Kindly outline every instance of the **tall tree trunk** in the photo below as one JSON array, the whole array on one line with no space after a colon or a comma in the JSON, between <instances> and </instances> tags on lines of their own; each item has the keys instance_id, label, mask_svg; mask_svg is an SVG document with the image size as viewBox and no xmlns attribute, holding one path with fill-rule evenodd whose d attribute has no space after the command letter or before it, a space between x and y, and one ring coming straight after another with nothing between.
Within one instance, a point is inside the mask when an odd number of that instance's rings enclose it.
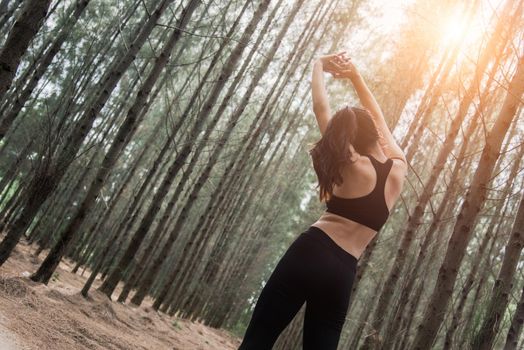
<instances>
[{"instance_id":1,"label":"tall tree trunk","mask_svg":"<svg viewBox=\"0 0 524 350\"><path fill-rule=\"evenodd\" d=\"M118 270L123 270L128 267L148 232L157 214L161 208L161 203L166 195L174 179L174 175L169 172L177 170L173 163L155 193L152 201L142 219L138 227L132 235L130 241L123 254L116 263L116 267L112 267L110 275L105 279L104 284L99 288L106 288L106 294L111 294L124 272ZM228 40L225 40L215 54L211 63L210 63L204 76L200 81L196 90L193 94L182 115L188 115L193 108L204 86L213 69L218 62L218 59L225 48ZM235 21L231 26L226 37L230 37L234 32L247 7L247 2L242 8ZM164 154L168 151L170 143L174 138L173 136L169 141L165 143L160 153L155 162L154 167L158 166L162 159ZM179 132L183 122L184 118L179 118L173 129ZM132 229L132 223L138 215L133 215L131 220L127 220L126 231ZM138 200L137 195L131 209L137 205ZM151 171L147 179L151 178L153 174ZM144 192L144 186L142 186L140 192ZM181 132L183 135L187 132Z\"/></svg>"},{"instance_id":2,"label":"tall tree trunk","mask_svg":"<svg viewBox=\"0 0 524 350\"><path fill-rule=\"evenodd\" d=\"M115 63L101 81L100 90L91 104L87 106L81 118L75 125L73 130L68 136L65 144L57 157L56 163L51 164L49 159L43 160L41 167L37 170L28 188L22 211L17 219L10 227L6 236L0 245L0 266L7 260L10 254L28 227L42 205L56 187L75 157L96 118L108 99L121 77L134 59L137 53L144 43L169 3L174 0L162 0L140 29L133 43L129 45L127 52L121 57L117 57Z\"/></svg>"},{"instance_id":3,"label":"tall tree trunk","mask_svg":"<svg viewBox=\"0 0 524 350\"><path fill-rule=\"evenodd\" d=\"M524 288L523 288L517 307L514 314L507 334L506 341L504 346L504 350L513 350L517 349L518 342L520 335L522 332L522 327L524 323Z\"/></svg>"},{"instance_id":4,"label":"tall tree trunk","mask_svg":"<svg viewBox=\"0 0 524 350\"><path fill-rule=\"evenodd\" d=\"M103 161L89 188L85 197L76 213L73 217L48 255L41 265L36 273L31 276L32 281L42 282L47 284L57 266L68 247L75 234L86 217L99 194L108 176L123 148L127 145L142 119L137 117L145 115L141 111L151 105L147 100L157 80L168 61L174 47L179 40L189 21L194 12L200 3L200 0L191 0L187 7L183 10L174 30L164 46L163 50L155 61L155 63L137 94L136 98L105 156Z\"/></svg>"},{"instance_id":5,"label":"tall tree trunk","mask_svg":"<svg viewBox=\"0 0 524 350\"><path fill-rule=\"evenodd\" d=\"M470 239L473 224L485 200L487 190L486 186L490 179L496 161L499 155L501 144L514 117L524 91L524 58L520 58L517 70L509 85L509 89L501 109L493 127L488 136L476 171L457 218L444 260L439 270L437 281L416 336L412 348L421 350L431 348L443 319L452 294L459 267Z\"/></svg>"},{"instance_id":6,"label":"tall tree trunk","mask_svg":"<svg viewBox=\"0 0 524 350\"><path fill-rule=\"evenodd\" d=\"M3 98L11 85L19 65L22 57L28 48L31 41L35 36L39 30L48 12L51 0L26 0L25 5L19 17L14 24L3 47L0 52L0 106L3 102Z\"/></svg>"},{"instance_id":7,"label":"tall tree trunk","mask_svg":"<svg viewBox=\"0 0 524 350\"><path fill-rule=\"evenodd\" d=\"M148 230L150 225L157 213L161 200L165 197L166 192L191 152L192 146L192 142L186 142L171 165L154 197L153 202L141 223L140 227L134 235L131 243L116 267L100 287L99 290L110 297L122 276L122 272L119 266L127 266L143 240ZM192 141L196 139L209 115L221 91L226 80L230 77L242 54L250 37L267 9L270 0L262 0L256 10L251 20L245 29L238 43L230 54L210 92L205 102L198 112L195 119L195 123L189 133L187 139ZM182 114L187 116L188 111ZM189 108L192 107L190 102Z\"/></svg>"},{"instance_id":8,"label":"tall tree trunk","mask_svg":"<svg viewBox=\"0 0 524 350\"><path fill-rule=\"evenodd\" d=\"M455 309L453 314L452 321L446 333L444 344L444 350L452 349L453 345L453 337L461 320L463 311L466 305L467 299L474 285L477 273L484 264L483 260L491 254L485 252L489 242L496 239L500 228L501 217L504 218L508 205L508 201L504 202L500 201L497 205L494 212L494 216L489 225L479 246L467 276L460 292L459 304ZM508 179L513 179L518 173L521 162L517 161L513 165ZM502 192L503 193L511 193L512 181L507 181ZM519 160L524 154L524 147L523 150L516 155ZM512 125L516 127L517 123ZM508 142L505 146L509 146Z\"/></svg>"},{"instance_id":9,"label":"tall tree trunk","mask_svg":"<svg viewBox=\"0 0 524 350\"><path fill-rule=\"evenodd\" d=\"M59 51L62 45L71 32L71 30L76 23L87 6L90 0L79 0L71 17L64 26L59 34L50 47L40 60L38 65L31 77L22 91L16 91L12 107L3 117L0 121L0 140L3 139L9 128L27 101L42 76L51 63L53 59Z\"/></svg>"},{"instance_id":10,"label":"tall tree trunk","mask_svg":"<svg viewBox=\"0 0 524 350\"><path fill-rule=\"evenodd\" d=\"M425 213L425 209L432 196L435 187L443 169L447 158L452 150L461 125L466 116L467 112L477 92L483 77L484 72L491 58L503 49L501 44L506 42L505 37L510 34L504 33L503 29L506 24L506 18L502 17L497 23L496 29L488 44L482 53L474 73L474 76L464 96L461 101L457 112L450 126L443 144L435 160L429 179L425 182L424 187L416 205L402 233L402 239L387 279L376 306L372 321L372 325L378 333L381 331L383 323L387 316L390 302L394 294L395 288L399 279L416 232L420 226ZM508 14L513 6L513 1L507 1L504 14ZM364 348L368 347L365 343ZM369 343L369 347L373 346Z\"/></svg>"},{"instance_id":11,"label":"tall tree trunk","mask_svg":"<svg viewBox=\"0 0 524 350\"><path fill-rule=\"evenodd\" d=\"M482 350L488 350L492 348L507 306L512 287L517 265L524 245L524 196L522 196L517 214L511 232L510 237L505 248L503 262L496 281L492 291L489 304L486 309L481 328L475 335L471 343L472 348ZM521 84L524 84L524 71Z\"/></svg>"},{"instance_id":12,"label":"tall tree trunk","mask_svg":"<svg viewBox=\"0 0 524 350\"><path fill-rule=\"evenodd\" d=\"M236 125L246 106L259 80L266 71L291 23L294 19L297 12L303 4L303 0L298 0L288 16L272 46L255 72L247 89L237 107L228 121L226 126L226 130L220 138L217 145L210 156L206 166L197 180L195 185L191 191L190 198L197 198L199 192L208 178L217 160ZM163 261L165 260L174 240L169 240L169 243L164 245L161 253L153 263L152 268L148 273L145 282L130 302L138 305L142 302L149 288L148 288L158 272ZM227 103L236 90L233 85L226 95L229 98L225 98L217 112L208 130L214 127L219 117L225 109ZM183 249L183 255L184 257L194 241L200 241L198 232L196 235L191 234L189 242L186 243ZM173 232L178 232L186 219L182 214L173 227ZM189 200L181 210L181 213L187 213L196 202ZM269 16L265 29L268 28L273 16ZM183 266L183 259L178 266ZM261 35L266 31L262 28ZM279 8L280 2L275 8Z\"/></svg>"},{"instance_id":13,"label":"tall tree trunk","mask_svg":"<svg viewBox=\"0 0 524 350\"><path fill-rule=\"evenodd\" d=\"M384 339L384 346L388 349L389 338L394 338L398 327L402 323L401 318L405 308L409 301L409 296L416 281L419 270L423 265L423 261L426 256L427 250L433 237L436 232L436 225L432 225L437 223L441 219L444 212L450 203L454 203L453 197L458 195L456 189L464 184L462 179L465 175L464 168L469 170L469 165L465 166L464 161L467 157L467 152L471 147L472 136L462 142L454 165L452 173L449 178L450 185L446 191L433 218L433 222L428 231L424 236L413 271L410 272L407 283L401 289L401 295L398 303L398 307L394 312L390 324L390 329L386 331ZM481 137L480 132L477 132L482 114L490 114L492 110L484 110L489 103L481 103L472 117L464 134ZM495 63L490 71L488 80L479 99L487 102L488 97L493 94L490 88L499 67Z\"/></svg>"}]
</instances>

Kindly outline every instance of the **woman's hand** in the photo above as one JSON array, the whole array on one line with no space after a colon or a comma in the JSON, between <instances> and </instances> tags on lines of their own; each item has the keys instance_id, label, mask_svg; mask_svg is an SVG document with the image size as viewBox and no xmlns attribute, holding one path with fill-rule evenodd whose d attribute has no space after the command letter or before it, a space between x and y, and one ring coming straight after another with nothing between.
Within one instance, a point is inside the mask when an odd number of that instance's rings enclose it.
<instances>
[{"instance_id":1,"label":"woman's hand","mask_svg":"<svg viewBox=\"0 0 524 350\"><path fill-rule=\"evenodd\" d=\"M343 51L338 53L321 56L317 59L322 65L324 73L325 72L327 72L333 74L333 73L337 68L337 64L343 63L346 60L345 55L345 51Z\"/></svg>"},{"instance_id":2,"label":"woman's hand","mask_svg":"<svg viewBox=\"0 0 524 350\"><path fill-rule=\"evenodd\" d=\"M344 79L344 78L352 80L359 77L359 73L357 69L353 63L352 64L351 58L347 58L343 56L337 60L331 63L330 68L331 66L330 72L334 78L340 79Z\"/></svg>"},{"instance_id":3,"label":"woman's hand","mask_svg":"<svg viewBox=\"0 0 524 350\"><path fill-rule=\"evenodd\" d=\"M351 61L351 58L346 56L346 50L335 54L331 54L319 57L318 60L322 65L323 71L332 74L333 77L339 79L345 79L343 78L352 79L358 77L359 73L357 69Z\"/></svg>"}]
</instances>

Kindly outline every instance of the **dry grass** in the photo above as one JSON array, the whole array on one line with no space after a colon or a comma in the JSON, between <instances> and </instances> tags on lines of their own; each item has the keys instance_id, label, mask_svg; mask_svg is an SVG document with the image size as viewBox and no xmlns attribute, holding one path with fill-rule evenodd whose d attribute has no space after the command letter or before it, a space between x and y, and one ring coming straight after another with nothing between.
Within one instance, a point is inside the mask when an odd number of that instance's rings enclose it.
<instances>
[{"instance_id":1,"label":"dry grass","mask_svg":"<svg viewBox=\"0 0 524 350\"><path fill-rule=\"evenodd\" d=\"M106 349L124 350L129 349L137 350L166 349L237 349L241 341L226 331L214 329L201 324L155 312L150 306L152 301L147 298L142 307L137 308L111 301L95 289L101 281L97 279L88 299L83 298L79 293L89 273L82 276L70 273L73 266L66 261L61 263L53 280L47 286L33 282L27 277L38 268L40 260L31 255L30 247L21 242L14 254L0 269L0 349L16 350L35 349L41 350ZM118 295L120 286L114 295Z\"/></svg>"}]
</instances>

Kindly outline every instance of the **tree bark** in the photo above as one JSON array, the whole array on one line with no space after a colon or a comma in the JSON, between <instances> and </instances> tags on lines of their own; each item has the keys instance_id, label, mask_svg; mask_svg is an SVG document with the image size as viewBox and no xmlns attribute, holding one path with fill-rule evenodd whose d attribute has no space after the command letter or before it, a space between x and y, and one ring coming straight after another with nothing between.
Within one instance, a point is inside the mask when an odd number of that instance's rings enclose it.
<instances>
[{"instance_id":1,"label":"tree bark","mask_svg":"<svg viewBox=\"0 0 524 350\"><path fill-rule=\"evenodd\" d=\"M200 3L200 0L192 0L182 12L176 26L155 63L137 94L136 98L105 156L103 161L89 188L85 197L76 213L71 220L52 249L35 274L30 277L33 281L47 284L52 275L78 229L85 219L98 196L111 170L115 164L122 150L128 143L135 132L144 114L141 111L149 106L147 102L148 96L170 57L173 49L180 38L183 31L186 27L192 15Z\"/></svg>"},{"instance_id":2,"label":"tree bark","mask_svg":"<svg viewBox=\"0 0 524 350\"><path fill-rule=\"evenodd\" d=\"M488 64L491 58L504 48L500 46L505 42L505 36L510 35L507 33L501 33L503 26L507 24L503 16L498 22L495 33L482 53L474 73L474 76L460 104L447 133L445 140L437 156L431 171L429 179L425 182L424 187L416 205L402 233L402 239L387 279L384 283L384 287L379 298L372 321L372 325L375 330L380 332L384 321L388 314L389 305L399 279L415 235L422 222L426 207L431 198L438 179L444 168L446 160L452 150L461 125L465 118L468 110L477 92ZM508 0L504 13L507 14L513 6L512 2ZM368 346L364 344L364 350Z\"/></svg>"},{"instance_id":3,"label":"tree bark","mask_svg":"<svg viewBox=\"0 0 524 350\"><path fill-rule=\"evenodd\" d=\"M90 0L79 0L76 5L72 15L57 37L44 55L39 61L38 65L30 79L27 83L23 90L14 94L14 98L13 105L3 117L0 121L0 140L3 139L11 125L29 98L46 69L47 69L69 35L73 26L78 20L89 3Z\"/></svg>"},{"instance_id":4,"label":"tree bark","mask_svg":"<svg viewBox=\"0 0 524 350\"><path fill-rule=\"evenodd\" d=\"M195 123L189 132L187 139L192 141L196 139L209 115L222 89L225 82L231 75L241 56L246 46L245 44L254 31L256 26L269 4L269 0L261 2L254 14L252 19L243 33L238 43L229 56L218 78L214 84L204 104L200 109L197 114ZM123 256L117 264L125 267L129 263L138 248L142 242L148 230L150 225L157 213L161 201L167 193L166 192L191 152L192 146L191 142L186 142L171 165L166 174L162 183L156 193L153 202L141 223L140 227L135 233L131 242ZM99 290L110 297L122 275L121 269L117 266L103 283ZM183 115L185 116L193 106L191 102ZM195 99L198 94L198 91L193 95ZM214 58L218 58L219 54L216 54ZM232 28L236 27L236 23Z\"/></svg>"},{"instance_id":5,"label":"tree bark","mask_svg":"<svg viewBox=\"0 0 524 350\"><path fill-rule=\"evenodd\" d=\"M3 102L3 98L11 85L19 65L22 57L28 48L30 43L39 30L48 12L51 0L27 0L21 14L14 24L0 53L0 106Z\"/></svg>"},{"instance_id":6,"label":"tree bark","mask_svg":"<svg viewBox=\"0 0 524 350\"><path fill-rule=\"evenodd\" d=\"M487 185L491 176L496 161L499 155L501 144L514 117L522 95L524 91L524 58L520 58L517 70L511 81L505 100L493 127L487 137L485 146L483 150L479 164L473 178L471 186L466 195L452 233L444 260L439 270L437 281L411 349L430 349L436 337L437 331L443 320L448 305L451 299L454 284L458 273L458 269L463 258L472 232L472 226L486 197Z\"/></svg>"},{"instance_id":7,"label":"tree bark","mask_svg":"<svg viewBox=\"0 0 524 350\"><path fill-rule=\"evenodd\" d=\"M506 341L504 346L504 350L513 350L517 349L518 342L520 335L522 332L522 327L524 323L524 288L523 288L517 307L514 314L507 334Z\"/></svg>"},{"instance_id":8,"label":"tree bark","mask_svg":"<svg viewBox=\"0 0 524 350\"><path fill-rule=\"evenodd\" d=\"M37 171L25 197L27 199L24 203L22 212L10 228L6 236L0 245L0 266L5 262L44 202L48 198L64 175L68 167L73 161L75 157L97 116L107 101L111 92L113 91L124 72L134 59L136 54L153 29L158 19L172 0L162 0L154 11L141 28L137 36L123 57L117 57L117 61L109 72L102 79L100 90L93 102L86 108L82 116L66 139L66 143L57 156L56 163L50 165L50 160L46 160L41 169Z\"/></svg>"},{"instance_id":9,"label":"tree bark","mask_svg":"<svg viewBox=\"0 0 524 350\"><path fill-rule=\"evenodd\" d=\"M522 197L511 234L504 251L504 256L501 268L491 294L489 305L487 306L481 328L475 335L472 341L471 346L476 349L483 350L488 350L492 348L508 303L519 258L524 245L524 195ZM524 73L521 81L524 86Z\"/></svg>"}]
</instances>

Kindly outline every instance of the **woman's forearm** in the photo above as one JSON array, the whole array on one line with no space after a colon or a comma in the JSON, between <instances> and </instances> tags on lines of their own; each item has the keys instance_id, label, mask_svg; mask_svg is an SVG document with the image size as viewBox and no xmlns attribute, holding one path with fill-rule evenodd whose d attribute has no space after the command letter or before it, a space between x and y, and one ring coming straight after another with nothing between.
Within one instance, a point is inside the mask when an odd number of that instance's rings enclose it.
<instances>
[{"instance_id":1,"label":"woman's forearm","mask_svg":"<svg viewBox=\"0 0 524 350\"><path fill-rule=\"evenodd\" d=\"M318 110L319 109L328 109L329 107L328 98L324 80L323 71L323 64L321 60L316 60L313 65L312 82L312 92L313 108Z\"/></svg>"},{"instance_id":2,"label":"woman's forearm","mask_svg":"<svg viewBox=\"0 0 524 350\"><path fill-rule=\"evenodd\" d=\"M366 108L372 113L380 127L384 125L387 127L381 108L366 84L363 78L359 73L356 76L350 79L357 94L362 105Z\"/></svg>"},{"instance_id":3,"label":"woman's forearm","mask_svg":"<svg viewBox=\"0 0 524 350\"><path fill-rule=\"evenodd\" d=\"M323 136L327 127L331 113L330 109L329 102L324 80L324 73L323 62L320 60L316 60L313 65L312 79L311 82L312 96L313 110L321 133Z\"/></svg>"},{"instance_id":4,"label":"woman's forearm","mask_svg":"<svg viewBox=\"0 0 524 350\"><path fill-rule=\"evenodd\" d=\"M370 90L366 84L363 78L360 74L357 74L350 79L362 105L370 111L376 125L382 137L382 142L386 148L386 155L404 158L403 152L396 142L386 122L382 111L378 103Z\"/></svg>"}]
</instances>

